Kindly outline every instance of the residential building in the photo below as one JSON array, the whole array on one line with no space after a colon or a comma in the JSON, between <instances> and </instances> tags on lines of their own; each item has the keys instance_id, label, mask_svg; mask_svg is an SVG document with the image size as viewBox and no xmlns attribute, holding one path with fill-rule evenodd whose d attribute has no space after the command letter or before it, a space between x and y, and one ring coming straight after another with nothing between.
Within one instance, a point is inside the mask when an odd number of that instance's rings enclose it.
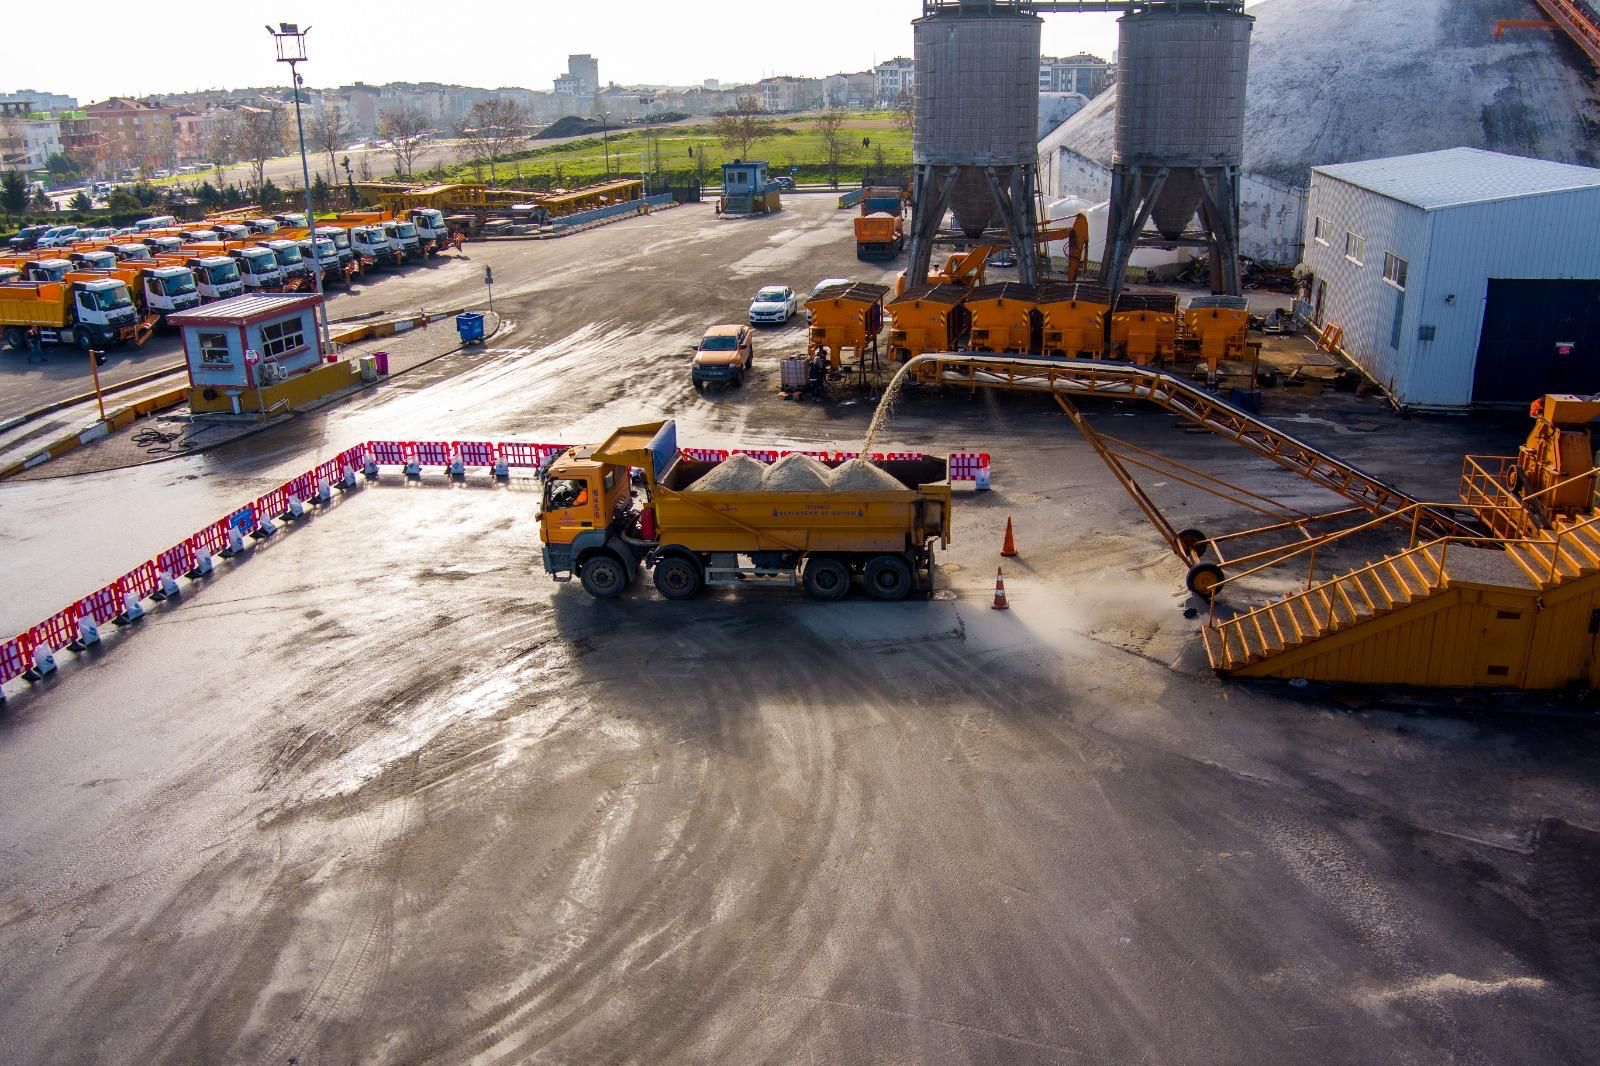
<instances>
[{"instance_id":1,"label":"residential building","mask_svg":"<svg viewBox=\"0 0 1600 1066\"><path fill-rule=\"evenodd\" d=\"M822 106L833 108L863 108L871 106L876 96L877 79L872 71L853 73L837 73L821 80Z\"/></svg>"},{"instance_id":2,"label":"residential building","mask_svg":"<svg viewBox=\"0 0 1600 1066\"><path fill-rule=\"evenodd\" d=\"M115 97L104 101L88 105L84 109L95 129L99 153L98 164L109 170L150 170L175 167L177 158L177 136L174 117L179 109L166 107L152 101L142 101L130 98Z\"/></svg>"},{"instance_id":3,"label":"residential building","mask_svg":"<svg viewBox=\"0 0 1600 1066\"><path fill-rule=\"evenodd\" d=\"M783 76L764 79L756 84L762 103L763 109L770 112L789 112L807 109L818 105L822 98L822 82L818 79L813 79Z\"/></svg>"},{"instance_id":4,"label":"residential building","mask_svg":"<svg viewBox=\"0 0 1600 1066\"><path fill-rule=\"evenodd\" d=\"M1053 93L1077 93L1091 99L1103 92L1109 83L1111 66L1107 61L1086 53L1063 57L1040 57L1039 91Z\"/></svg>"},{"instance_id":5,"label":"residential building","mask_svg":"<svg viewBox=\"0 0 1600 1066\"><path fill-rule=\"evenodd\" d=\"M600 90L597 58L587 54L578 54L568 56L568 75L576 79L576 91L573 95L584 96L593 96Z\"/></svg>"},{"instance_id":6,"label":"residential building","mask_svg":"<svg viewBox=\"0 0 1600 1066\"><path fill-rule=\"evenodd\" d=\"M346 103L346 113L351 125L353 134L357 137L370 137L376 134L381 92L380 88L359 82L342 87L337 91Z\"/></svg>"},{"instance_id":7,"label":"residential building","mask_svg":"<svg viewBox=\"0 0 1600 1066\"><path fill-rule=\"evenodd\" d=\"M28 103L28 110L36 112L76 111L79 103L74 97L28 89L22 89L12 93L0 94L0 105L20 103Z\"/></svg>"},{"instance_id":8,"label":"residential building","mask_svg":"<svg viewBox=\"0 0 1600 1066\"><path fill-rule=\"evenodd\" d=\"M37 114L22 123L24 147L29 169L43 169L50 157L63 151L60 122L53 117L47 117Z\"/></svg>"},{"instance_id":9,"label":"residential building","mask_svg":"<svg viewBox=\"0 0 1600 1066\"><path fill-rule=\"evenodd\" d=\"M904 57L896 57L878 65L874 71L876 82L876 101L881 104L892 104L900 98L903 93L910 93L914 91L915 81L915 65L912 59Z\"/></svg>"},{"instance_id":10,"label":"residential building","mask_svg":"<svg viewBox=\"0 0 1600 1066\"><path fill-rule=\"evenodd\" d=\"M1467 148L1455 149L1311 168L1304 261L1309 270L1309 311L1315 323L1341 329L1340 348L1401 406L1425 410L1453 410L1488 404L1526 405L1547 392L1600 392L1600 247L1583 221L1600 218L1600 170Z\"/></svg>"}]
</instances>

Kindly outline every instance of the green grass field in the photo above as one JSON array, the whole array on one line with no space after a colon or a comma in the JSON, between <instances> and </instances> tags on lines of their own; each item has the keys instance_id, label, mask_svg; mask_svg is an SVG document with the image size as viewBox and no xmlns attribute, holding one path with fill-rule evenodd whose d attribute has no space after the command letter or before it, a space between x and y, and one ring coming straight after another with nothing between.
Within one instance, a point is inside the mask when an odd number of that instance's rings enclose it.
<instances>
[{"instance_id":1,"label":"green grass field","mask_svg":"<svg viewBox=\"0 0 1600 1066\"><path fill-rule=\"evenodd\" d=\"M675 184L693 180L703 170L706 183L720 183L721 163L735 159L737 151L724 148L706 126L611 133L609 139L610 174L630 177L644 170ZM497 162L495 169L499 184L515 187L520 183L574 186L600 180L607 174L608 139L597 136L544 148L533 148ZM859 183L863 171L877 168L881 151L883 165L899 169L911 164L911 139L909 131L896 129L890 115L869 113L852 117L845 127L849 148L838 167L841 186ZM780 118L777 133L754 144L749 157L769 160L773 176L792 175L800 183L826 182L829 177L821 138L808 117ZM478 168L471 163L446 168L445 181L478 181ZM489 178L489 167L482 166L483 181Z\"/></svg>"}]
</instances>

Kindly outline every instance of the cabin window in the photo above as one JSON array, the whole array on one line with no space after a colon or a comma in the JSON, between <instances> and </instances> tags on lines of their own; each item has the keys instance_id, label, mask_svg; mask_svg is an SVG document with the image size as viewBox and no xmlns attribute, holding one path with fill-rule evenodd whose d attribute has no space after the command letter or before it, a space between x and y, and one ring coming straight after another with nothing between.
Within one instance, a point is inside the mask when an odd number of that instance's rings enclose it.
<instances>
[{"instance_id":1,"label":"cabin window","mask_svg":"<svg viewBox=\"0 0 1600 1066\"><path fill-rule=\"evenodd\" d=\"M261 338L264 358L274 358L305 346L305 341L301 318L296 317L267 324L261 327Z\"/></svg>"},{"instance_id":2,"label":"cabin window","mask_svg":"<svg viewBox=\"0 0 1600 1066\"><path fill-rule=\"evenodd\" d=\"M227 335L219 332L200 332L196 337L202 363L229 364L231 360Z\"/></svg>"}]
</instances>

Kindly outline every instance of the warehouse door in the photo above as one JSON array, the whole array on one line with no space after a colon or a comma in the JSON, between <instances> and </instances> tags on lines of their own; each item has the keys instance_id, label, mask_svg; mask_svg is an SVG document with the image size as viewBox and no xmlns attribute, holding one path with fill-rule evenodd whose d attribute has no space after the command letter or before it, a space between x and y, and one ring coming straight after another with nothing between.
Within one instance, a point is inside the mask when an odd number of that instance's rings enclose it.
<instances>
[{"instance_id":1,"label":"warehouse door","mask_svg":"<svg viewBox=\"0 0 1600 1066\"><path fill-rule=\"evenodd\" d=\"M1473 385L1473 401L1480 403L1506 402L1527 403L1544 394L1554 392L1600 393L1600 280L1520 280L1490 279Z\"/></svg>"}]
</instances>

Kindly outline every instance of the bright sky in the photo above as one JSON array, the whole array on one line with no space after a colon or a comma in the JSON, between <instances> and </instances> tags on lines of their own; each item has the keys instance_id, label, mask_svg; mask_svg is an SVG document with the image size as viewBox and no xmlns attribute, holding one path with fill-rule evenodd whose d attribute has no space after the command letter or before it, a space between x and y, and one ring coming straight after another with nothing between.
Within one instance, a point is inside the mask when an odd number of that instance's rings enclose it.
<instances>
[{"instance_id":1,"label":"bright sky","mask_svg":"<svg viewBox=\"0 0 1600 1066\"><path fill-rule=\"evenodd\" d=\"M813 76L867 68L894 55L911 55L911 20L921 14L920 0L802 0L760 4L688 5L669 0L535 1L520 3L456 0L448 4L411 0L190 4L194 17L181 17L185 5L145 7L122 0L75 0L68 15L50 3L22 2L7 5L5 38L12 43L0 72L0 91L27 89L73 95L83 104L115 95L139 95L285 83L287 71L279 65L264 23L295 20L311 27L302 74L308 85L322 87L354 82L431 81L489 87L511 85L548 91L570 52L597 55L602 82L692 85L713 77L730 84L778 74ZM1043 51L1048 55L1089 51L1109 59L1117 41L1114 15L1050 15L1044 20ZM756 12L769 11L780 25L764 26ZM153 21L140 16L158 9L171 15Z\"/></svg>"}]
</instances>

